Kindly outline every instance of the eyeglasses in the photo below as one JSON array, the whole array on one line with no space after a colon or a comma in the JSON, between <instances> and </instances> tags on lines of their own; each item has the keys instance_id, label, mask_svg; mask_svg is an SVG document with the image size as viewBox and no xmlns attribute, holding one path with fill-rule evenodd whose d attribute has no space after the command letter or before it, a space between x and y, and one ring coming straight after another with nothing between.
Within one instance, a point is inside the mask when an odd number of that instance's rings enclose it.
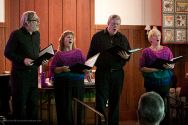
<instances>
[{"instance_id":1,"label":"eyeglasses","mask_svg":"<svg viewBox=\"0 0 188 125\"><path fill-rule=\"evenodd\" d=\"M28 20L31 22L32 21L36 21L37 23L41 22L37 19L32 19L34 20Z\"/></svg>"}]
</instances>

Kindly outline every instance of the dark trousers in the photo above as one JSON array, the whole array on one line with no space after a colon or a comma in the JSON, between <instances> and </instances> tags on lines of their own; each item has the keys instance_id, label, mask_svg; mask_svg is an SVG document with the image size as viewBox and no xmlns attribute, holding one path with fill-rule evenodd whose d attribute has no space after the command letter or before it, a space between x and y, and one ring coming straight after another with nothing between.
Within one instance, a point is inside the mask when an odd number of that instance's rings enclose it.
<instances>
[{"instance_id":1,"label":"dark trousers","mask_svg":"<svg viewBox=\"0 0 188 125\"><path fill-rule=\"evenodd\" d=\"M37 69L27 70L12 70L11 79L12 102L13 110L13 118L16 119L22 119L20 120L27 119L34 120L38 119L38 69L36 68Z\"/></svg>"},{"instance_id":2,"label":"dark trousers","mask_svg":"<svg viewBox=\"0 0 188 125\"><path fill-rule=\"evenodd\" d=\"M97 110L103 114L104 114L108 125L119 125L119 104L120 96L122 89L123 85L124 73L123 69L113 70L105 70L97 69L96 72L95 76L96 94L96 110ZM106 103L108 99L108 114L106 111Z\"/></svg>"},{"instance_id":3,"label":"dark trousers","mask_svg":"<svg viewBox=\"0 0 188 125\"><path fill-rule=\"evenodd\" d=\"M59 78L56 78L54 83L55 93L56 110L57 114L57 119L58 125L74 125L73 113L73 109L72 104L73 98L76 98L82 101L84 96L84 80L80 80L74 81L66 79ZM78 104L77 111L77 125L82 125L82 112L83 108L79 105Z\"/></svg>"},{"instance_id":4,"label":"dark trousers","mask_svg":"<svg viewBox=\"0 0 188 125\"><path fill-rule=\"evenodd\" d=\"M0 76L0 85L1 83L0 92L0 115L2 115L6 117L8 117L8 116L10 112L9 102L10 98L10 83L9 85L10 76L8 75L4 75L6 76Z\"/></svg>"}]
</instances>

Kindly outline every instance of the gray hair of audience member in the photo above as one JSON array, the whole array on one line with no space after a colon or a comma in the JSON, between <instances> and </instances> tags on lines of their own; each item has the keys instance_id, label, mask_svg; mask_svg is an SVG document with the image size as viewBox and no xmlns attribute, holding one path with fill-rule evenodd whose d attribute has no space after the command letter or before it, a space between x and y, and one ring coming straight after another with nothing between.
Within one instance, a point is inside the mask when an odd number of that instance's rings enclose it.
<instances>
[{"instance_id":1,"label":"gray hair of audience member","mask_svg":"<svg viewBox=\"0 0 188 125\"><path fill-rule=\"evenodd\" d=\"M109 24L110 21L114 19L116 19L120 20L121 23L121 19L119 15L114 14L109 16L107 24Z\"/></svg>"},{"instance_id":2,"label":"gray hair of audience member","mask_svg":"<svg viewBox=\"0 0 188 125\"><path fill-rule=\"evenodd\" d=\"M24 27L27 26L27 25L33 18L36 13L35 11L27 11L23 13L21 19L20 23L21 21L21 27L24 26Z\"/></svg>"},{"instance_id":3,"label":"gray hair of audience member","mask_svg":"<svg viewBox=\"0 0 188 125\"><path fill-rule=\"evenodd\" d=\"M138 116L139 124L142 125L159 125L162 120L163 120L165 113L165 109L164 102L161 96L155 92L151 91L153 92L149 92L142 94L139 100L138 107Z\"/></svg>"}]
</instances>

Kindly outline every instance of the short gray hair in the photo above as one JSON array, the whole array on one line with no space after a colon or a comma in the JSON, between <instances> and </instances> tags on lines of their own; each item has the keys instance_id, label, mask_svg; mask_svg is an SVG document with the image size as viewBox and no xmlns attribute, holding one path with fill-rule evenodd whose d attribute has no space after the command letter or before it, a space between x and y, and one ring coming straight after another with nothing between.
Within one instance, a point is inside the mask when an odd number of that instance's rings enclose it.
<instances>
[{"instance_id":1,"label":"short gray hair","mask_svg":"<svg viewBox=\"0 0 188 125\"><path fill-rule=\"evenodd\" d=\"M165 113L165 109L164 102L161 96L155 92L151 91L153 92L149 92L142 94L139 100L138 107L138 115L139 123L142 125L142 124L147 125L154 125L159 124L164 117Z\"/></svg>"},{"instance_id":2,"label":"short gray hair","mask_svg":"<svg viewBox=\"0 0 188 125\"><path fill-rule=\"evenodd\" d=\"M34 11L27 11L23 13L21 19L21 27L27 25L30 20L32 20L33 16L37 13Z\"/></svg>"},{"instance_id":3,"label":"short gray hair","mask_svg":"<svg viewBox=\"0 0 188 125\"><path fill-rule=\"evenodd\" d=\"M108 19L108 23L107 21L108 25L110 21L114 19L116 19L120 20L121 23L121 19L119 15L113 14L114 15L110 15Z\"/></svg>"}]
</instances>

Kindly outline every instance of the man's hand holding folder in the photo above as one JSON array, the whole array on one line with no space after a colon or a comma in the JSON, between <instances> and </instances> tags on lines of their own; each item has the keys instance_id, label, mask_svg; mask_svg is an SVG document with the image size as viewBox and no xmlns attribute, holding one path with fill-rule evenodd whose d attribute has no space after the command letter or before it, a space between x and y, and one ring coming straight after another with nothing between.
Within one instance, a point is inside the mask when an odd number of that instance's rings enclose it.
<instances>
[{"instance_id":1,"label":"man's hand holding folder","mask_svg":"<svg viewBox=\"0 0 188 125\"><path fill-rule=\"evenodd\" d=\"M35 65L38 66L47 62L47 60L48 60L52 57L53 57L55 53L54 52L53 46L51 43L50 45L40 51L39 56L37 59L32 62L34 66Z\"/></svg>"},{"instance_id":2,"label":"man's hand holding folder","mask_svg":"<svg viewBox=\"0 0 188 125\"><path fill-rule=\"evenodd\" d=\"M142 49L143 48L139 48L128 50L127 50L119 46L116 46L112 47L108 49L107 48L107 52L108 52L116 56L122 57L121 58L126 60L127 59L130 57L130 53L131 54L138 51Z\"/></svg>"}]
</instances>

